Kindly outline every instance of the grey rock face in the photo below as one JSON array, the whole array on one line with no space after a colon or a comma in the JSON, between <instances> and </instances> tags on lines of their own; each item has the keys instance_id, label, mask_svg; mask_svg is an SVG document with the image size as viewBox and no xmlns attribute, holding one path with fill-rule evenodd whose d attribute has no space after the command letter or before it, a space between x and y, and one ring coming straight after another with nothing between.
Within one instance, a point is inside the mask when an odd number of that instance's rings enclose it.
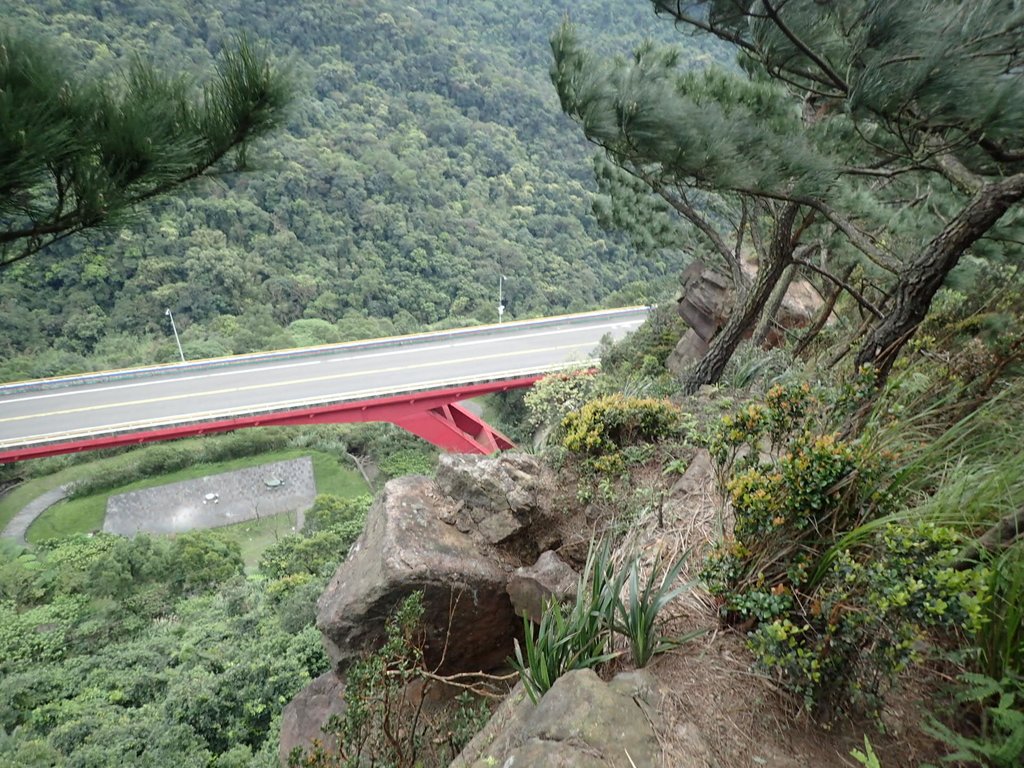
<instances>
[{"instance_id":1,"label":"grey rock face","mask_svg":"<svg viewBox=\"0 0 1024 768\"><path fill-rule=\"evenodd\" d=\"M455 454L444 454L440 458L436 475L439 490L446 495L469 506L493 512L505 510L521 513L533 511L537 506L537 482L541 469L539 462L535 457L523 453L508 452L483 458L474 456Z\"/></svg>"},{"instance_id":2,"label":"grey rock face","mask_svg":"<svg viewBox=\"0 0 1024 768\"><path fill-rule=\"evenodd\" d=\"M451 455L443 456L439 463L436 482L439 493L450 500L441 513L442 519L475 538L484 545L493 545L522 562L534 560L540 551L557 547L561 542L557 521L545 507L542 492L544 482L540 463L531 455L513 452L507 452L498 456L486 457Z\"/></svg>"},{"instance_id":3,"label":"grey rock face","mask_svg":"<svg viewBox=\"0 0 1024 768\"><path fill-rule=\"evenodd\" d=\"M345 712L344 691L344 682L332 672L327 672L316 679L298 694L283 710L282 717L279 756L281 764L285 766L292 750L299 746L307 751L315 739L323 739L322 727L334 715L341 715Z\"/></svg>"},{"instance_id":4,"label":"grey rock face","mask_svg":"<svg viewBox=\"0 0 1024 768\"><path fill-rule=\"evenodd\" d=\"M619 677L610 684L604 683L591 669L568 672L559 679L535 706L522 695L514 696L508 709L496 720L494 729L486 728L452 764L450 768L533 768L537 766L564 768L626 768L657 765L660 755L660 746L650 721L657 722L654 687L644 673L632 673L626 678Z\"/></svg>"},{"instance_id":5,"label":"grey rock face","mask_svg":"<svg viewBox=\"0 0 1024 768\"><path fill-rule=\"evenodd\" d=\"M561 602L574 595L580 575L553 551L545 551L533 566L517 568L509 580L507 590L513 606L517 615L529 617L534 623L539 623L544 605L551 599Z\"/></svg>"},{"instance_id":6,"label":"grey rock face","mask_svg":"<svg viewBox=\"0 0 1024 768\"><path fill-rule=\"evenodd\" d=\"M671 489L671 495L682 497L689 496L699 492L704 488L708 477L713 471L713 466L709 453L704 448L696 453L683 474L676 482Z\"/></svg>"},{"instance_id":7,"label":"grey rock face","mask_svg":"<svg viewBox=\"0 0 1024 768\"><path fill-rule=\"evenodd\" d=\"M511 653L518 623L505 590L508 574L498 562L481 554L470 537L439 519L433 481L425 477L404 477L389 482L367 515L366 529L319 599L317 625L324 636L325 645L336 670L343 671L364 649L380 643L387 615L410 593L420 590L424 592L425 661L430 668L441 665L441 671L488 670L500 665Z\"/></svg>"}]
</instances>

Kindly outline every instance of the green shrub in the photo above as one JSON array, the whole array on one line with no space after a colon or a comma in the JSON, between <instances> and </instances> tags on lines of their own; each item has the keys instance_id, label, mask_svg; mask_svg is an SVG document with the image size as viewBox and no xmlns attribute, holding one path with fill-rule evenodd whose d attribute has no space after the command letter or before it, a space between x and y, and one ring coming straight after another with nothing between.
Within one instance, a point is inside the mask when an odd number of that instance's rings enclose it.
<instances>
[{"instance_id":1,"label":"green shrub","mask_svg":"<svg viewBox=\"0 0 1024 768\"><path fill-rule=\"evenodd\" d=\"M287 535L265 550L259 561L259 571L274 579L296 574L326 575L332 572L345 558L351 546L363 531L363 520L352 520L324 530L320 530L307 535L303 533Z\"/></svg>"},{"instance_id":2,"label":"green shrub","mask_svg":"<svg viewBox=\"0 0 1024 768\"><path fill-rule=\"evenodd\" d=\"M192 594L207 590L244 573L244 563L238 542L226 540L208 532L192 532L176 536L171 546L170 557L175 564L181 591Z\"/></svg>"},{"instance_id":3,"label":"green shrub","mask_svg":"<svg viewBox=\"0 0 1024 768\"><path fill-rule=\"evenodd\" d=\"M547 375L532 386L524 395L528 424L534 431L549 425L559 425L567 415L581 409L591 396L595 386L595 377L588 370L570 370Z\"/></svg>"},{"instance_id":4,"label":"green shrub","mask_svg":"<svg viewBox=\"0 0 1024 768\"><path fill-rule=\"evenodd\" d=\"M320 494L315 499L313 505L305 514L303 533L310 534L355 521L362 525L373 500L371 496L366 494L351 498L345 498L330 494Z\"/></svg>"},{"instance_id":5,"label":"green shrub","mask_svg":"<svg viewBox=\"0 0 1024 768\"><path fill-rule=\"evenodd\" d=\"M438 454L417 448L408 448L394 451L383 456L378 462L378 466L382 474L389 478L393 478L411 475L432 475L436 468Z\"/></svg>"},{"instance_id":6,"label":"green shrub","mask_svg":"<svg viewBox=\"0 0 1024 768\"><path fill-rule=\"evenodd\" d=\"M678 314L675 302L665 302L654 309L642 325L622 340L604 347L601 356L602 371L616 378L638 375L649 378L667 378L671 376L666 368L666 360L689 327Z\"/></svg>"},{"instance_id":7,"label":"green shrub","mask_svg":"<svg viewBox=\"0 0 1024 768\"><path fill-rule=\"evenodd\" d=\"M681 434L684 426L683 414L678 408L665 400L627 397L621 394L613 394L589 401L578 411L567 414L561 424L563 435L561 443L566 450L584 459L584 465L598 472L616 473L625 467L624 448L642 443L655 443Z\"/></svg>"},{"instance_id":8,"label":"green shrub","mask_svg":"<svg viewBox=\"0 0 1024 768\"><path fill-rule=\"evenodd\" d=\"M915 659L917 641L926 628L970 627L978 620L980 584L976 573L950 567L962 541L951 529L924 523L910 527L884 523L896 506L882 479L891 475L890 460L857 442L814 432L818 396L805 386L771 389L763 404L751 405L724 419L711 434L708 447L723 473L734 516L732 534L716 546L706 562L702 575L719 604L723 622L744 628L758 664L803 698L806 705L824 714L853 707L876 711L891 679Z\"/></svg>"},{"instance_id":9,"label":"green shrub","mask_svg":"<svg viewBox=\"0 0 1024 768\"><path fill-rule=\"evenodd\" d=\"M13 603L0 602L0 677L27 670L36 665L59 661L74 653L75 632L79 624L87 617L89 610L89 600L82 596L61 596L47 604L20 612Z\"/></svg>"},{"instance_id":10,"label":"green shrub","mask_svg":"<svg viewBox=\"0 0 1024 768\"><path fill-rule=\"evenodd\" d=\"M372 504L372 497L364 495L353 498L344 498L328 494L317 495L312 507L306 514L305 523L301 532L285 536L265 550L259 561L259 570L265 575L281 583L271 589L273 593L289 591L291 586L297 586L302 582L288 578L301 575L312 576L328 576L346 556L351 546L363 531L367 512Z\"/></svg>"},{"instance_id":11,"label":"green shrub","mask_svg":"<svg viewBox=\"0 0 1024 768\"><path fill-rule=\"evenodd\" d=\"M888 524L873 545L856 552L844 549L833 559L830 570L818 586L793 592L793 586L775 587L789 599L773 615L752 617L759 621L748 637L759 666L777 676L791 690L803 696L807 706L821 711L844 710L852 707L873 712L880 710L885 693L895 676L919 659L919 643L926 629L964 629L977 622L980 583L975 572L954 570L950 565L961 543L953 530L922 522L912 527Z\"/></svg>"},{"instance_id":12,"label":"green shrub","mask_svg":"<svg viewBox=\"0 0 1024 768\"><path fill-rule=\"evenodd\" d=\"M100 474L76 482L70 494L69 498L81 498L141 480L170 473L193 465L215 463L278 450L287 447L288 437L283 430L264 429L260 430L243 430L229 435L207 438L201 441L190 440L186 443L173 442L149 445L134 452L134 460L106 469Z\"/></svg>"}]
</instances>

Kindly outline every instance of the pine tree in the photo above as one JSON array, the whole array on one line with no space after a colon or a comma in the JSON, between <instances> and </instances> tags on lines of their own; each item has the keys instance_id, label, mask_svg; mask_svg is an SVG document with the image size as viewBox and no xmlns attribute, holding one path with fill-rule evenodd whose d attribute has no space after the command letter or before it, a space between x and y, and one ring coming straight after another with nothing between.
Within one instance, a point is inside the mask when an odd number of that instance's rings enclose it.
<instances>
[{"instance_id":1,"label":"pine tree","mask_svg":"<svg viewBox=\"0 0 1024 768\"><path fill-rule=\"evenodd\" d=\"M707 0L700 2L654 0L655 10L701 34L711 34L736 46L741 72L713 68L703 72L680 72L675 56L645 43L630 62L599 61L585 53L569 26L554 35L552 77L565 109L617 164L661 184L743 196L774 212L774 243L793 205L799 214L787 246L817 246L819 253L855 253L860 267L873 274L878 305L859 297L860 305L874 317L856 361L876 366L881 381L927 311L932 298L965 252L977 245L1024 196L1024 6L1017 0L906 0L896 3L873 0ZM713 381L718 365L703 365L690 385ZM715 343L708 354L729 355L728 343ZM834 272L818 269L830 281L844 282ZM758 307L743 307L742 314L756 314Z\"/></svg>"},{"instance_id":2,"label":"pine tree","mask_svg":"<svg viewBox=\"0 0 1024 768\"><path fill-rule=\"evenodd\" d=\"M98 80L78 75L51 46L37 39L5 33L0 38L0 270L69 236L88 229L120 223L141 203L179 189L184 183L225 170L245 168L248 144L279 126L291 97L287 77L270 63L267 53L243 39L222 55L217 74L200 92L184 77L165 75L137 57L119 80Z\"/></svg>"}]
</instances>

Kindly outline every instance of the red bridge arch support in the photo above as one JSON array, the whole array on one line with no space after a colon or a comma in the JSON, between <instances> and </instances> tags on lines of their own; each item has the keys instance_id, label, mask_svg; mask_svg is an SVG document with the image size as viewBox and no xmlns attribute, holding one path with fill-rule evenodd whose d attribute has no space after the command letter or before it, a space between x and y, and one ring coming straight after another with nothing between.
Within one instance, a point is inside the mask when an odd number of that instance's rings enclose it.
<instances>
[{"instance_id":1,"label":"red bridge arch support","mask_svg":"<svg viewBox=\"0 0 1024 768\"><path fill-rule=\"evenodd\" d=\"M530 386L543 376L537 375L507 380L482 383L442 390L426 391L353 402L343 402L258 414L249 414L226 419L202 421L163 427L145 427L103 435L54 440L0 451L0 463L10 463L27 459L227 432L251 427L288 426L333 423L390 422L424 439L445 451L486 454L514 447L514 443L459 403L482 395Z\"/></svg>"}]
</instances>

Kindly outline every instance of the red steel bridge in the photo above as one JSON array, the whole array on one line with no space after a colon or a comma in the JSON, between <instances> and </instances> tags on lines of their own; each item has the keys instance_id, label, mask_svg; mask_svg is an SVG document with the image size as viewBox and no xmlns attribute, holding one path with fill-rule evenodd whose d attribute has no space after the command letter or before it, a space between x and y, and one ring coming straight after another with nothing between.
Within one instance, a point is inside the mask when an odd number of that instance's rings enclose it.
<instances>
[{"instance_id":1,"label":"red steel bridge","mask_svg":"<svg viewBox=\"0 0 1024 768\"><path fill-rule=\"evenodd\" d=\"M231 431L251 427L380 421L393 423L449 452L490 453L513 445L460 402L486 394L530 386L544 374L568 367L592 364L601 337L620 338L646 320L648 307L636 307L408 336L56 378L0 385L0 463L74 452Z\"/></svg>"}]
</instances>

